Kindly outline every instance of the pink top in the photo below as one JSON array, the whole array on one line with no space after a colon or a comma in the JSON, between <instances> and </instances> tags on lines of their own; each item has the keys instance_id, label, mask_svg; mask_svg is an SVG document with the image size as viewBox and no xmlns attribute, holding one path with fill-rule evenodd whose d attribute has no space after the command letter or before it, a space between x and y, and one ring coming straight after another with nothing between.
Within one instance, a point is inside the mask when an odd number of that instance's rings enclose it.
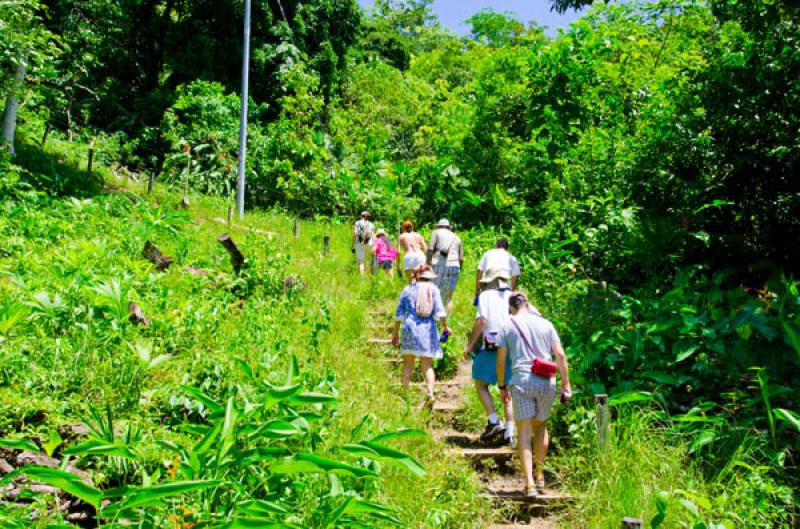
<instances>
[{"instance_id":1,"label":"pink top","mask_svg":"<svg viewBox=\"0 0 800 529\"><path fill-rule=\"evenodd\" d=\"M394 260L398 253L396 249L391 247L383 238L379 237L376 240L374 249L379 263L380 262L390 261Z\"/></svg>"}]
</instances>

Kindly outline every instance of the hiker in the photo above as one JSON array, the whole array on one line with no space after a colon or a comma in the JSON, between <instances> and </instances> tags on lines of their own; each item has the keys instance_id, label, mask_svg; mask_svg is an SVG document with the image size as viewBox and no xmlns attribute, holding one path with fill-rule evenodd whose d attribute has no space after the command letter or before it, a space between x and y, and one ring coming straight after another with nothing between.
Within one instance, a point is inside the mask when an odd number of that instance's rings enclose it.
<instances>
[{"instance_id":1,"label":"hiker","mask_svg":"<svg viewBox=\"0 0 800 529\"><path fill-rule=\"evenodd\" d=\"M398 253L396 248L392 244L385 230L381 228L376 233L374 248L374 252L378 262L378 268L383 269L390 279L392 278L393 264Z\"/></svg>"},{"instance_id":2,"label":"hiker","mask_svg":"<svg viewBox=\"0 0 800 529\"><path fill-rule=\"evenodd\" d=\"M546 424L557 391L556 380L556 369L561 375L561 401L565 405L572 396L567 360L558 335L552 323L541 316L537 310L530 305L525 294L513 291L508 300L511 315L505 323L500 333L498 344L496 375L504 401L513 400L513 408L519 435L518 446L525 482L525 496L533 497L544 488L544 464L549 442ZM507 379L507 357L512 363L512 377ZM532 438L534 450L532 457L531 442ZM532 463L532 459L535 463L535 477ZM551 361L554 355L556 362Z\"/></svg>"},{"instance_id":3,"label":"hiker","mask_svg":"<svg viewBox=\"0 0 800 529\"><path fill-rule=\"evenodd\" d=\"M423 237L415 231L413 224L410 220L406 220L402 226L402 231L398 239L398 244L404 253L403 262L403 269L406 274L409 284L413 281L418 267L426 262L426 256L427 246Z\"/></svg>"},{"instance_id":4,"label":"hiker","mask_svg":"<svg viewBox=\"0 0 800 529\"><path fill-rule=\"evenodd\" d=\"M504 238L499 238L496 242L495 248L487 251L482 257L479 263L476 274L475 297L477 298L480 293L480 282L486 271L490 269L504 269L508 271L511 278L511 290L516 290L520 275L520 268L517 259L508 250L509 247L508 240Z\"/></svg>"},{"instance_id":5,"label":"hiker","mask_svg":"<svg viewBox=\"0 0 800 529\"><path fill-rule=\"evenodd\" d=\"M363 211L354 226L353 236L351 246L351 251L356 254L357 259L358 271L362 276L365 272L365 260L367 255L372 255L372 250L374 229L374 225L370 220L371 214L367 211Z\"/></svg>"},{"instance_id":6,"label":"hiker","mask_svg":"<svg viewBox=\"0 0 800 529\"><path fill-rule=\"evenodd\" d=\"M487 269L480 281L485 290L478 296L477 313L469 341L464 350L464 356L467 361L477 346L478 352L473 358L472 375L478 396L488 417L486 428L479 438L484 442L492 442L502 434L504 443L513 446L515 442L514 430L515 426L512 415L511 401L504 401L505 427L500 421L495 411L492 397L488 386L497 384L497 340L502 327L509 317L508 300L510 294L509 271L502 269ZM510 359L507 363L507 369L510 374L511 366Z\"/></svg>"},{"instance_id":7,"label":"hiker","mask_svg":"<svg viewBox=\"0 0 800 529\"><path fill-rule=\"evenodd\" d=\"M452 231L452 227L447 219L441 219L436 225L432 234L428 248L429 260L437 276L436 283L440 290L443 302L447 307L448 312L452 312L452 294L457 284L463 262L463 247L461 239Z\"/></svg>"},{"instance_id":8,"label":"hiker","mask_svg":"<svg viewBox=\"0 0 800 529\"><path fill-rule=\"evenodd\" d=\"M403 389L408 390L416 357L420 358L426 385L428 402L433 403L435 377L432 365L433 358L439 358L443 355L437 330L436 319L441 322L443 332L450 333L439 290L433 282L436 277L430 265L422 264L415 274L415 281L404 288L399 297L392 336L392 345L399 348L404 361L402 377ZM402 338L399 332L402 323Z\"/></svg>"}]
</instances>

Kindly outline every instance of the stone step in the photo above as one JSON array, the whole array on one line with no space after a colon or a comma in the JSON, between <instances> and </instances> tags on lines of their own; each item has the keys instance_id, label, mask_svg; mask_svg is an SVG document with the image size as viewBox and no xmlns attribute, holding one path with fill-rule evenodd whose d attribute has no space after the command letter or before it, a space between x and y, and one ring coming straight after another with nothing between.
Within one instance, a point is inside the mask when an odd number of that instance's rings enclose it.
<instances>
[{"instance_id":1,"label":"stone step","mask_svg":"<svg viewBox=\"0 0 800 529\"><path fill-rule=\"evenodd\" d=\"M507 446L501 446L503 447L491 448L466 448L455 450L454 452L459 455L474 460L493 459L498 460L507 460L513 458L516 453L514 450Z\"/></svg>"},{"instance_id":2,"label":"stone step","mask_svg":"<svg viewBox=\"0 0 800 529\"><path fill-rule=\"evenodd\" d=\"M551 506L563 504L571 502L573 498L569 495L546 489L538 493L536 497L529 497L525 495L522 487L509 490L488 490L482 494L482 497L497 501L515 502L537 506Z\"/></svg>"},{"instance_id":3,"label":"stone step","mask_svg":"<svg viewBox=\"0 0 800 529\"><path fill-rule=\"evenodd\" d=\"M437 400L434 404L433 411L439 413L453 413L458 410L462 407L460 402L449 400Z\"/></svg>"},{"instance_id":4,"label":"stone step","mask_svg":"<svg viewBox=\"0 0 800 529\"><path fill-rule=\"evenodd\" d=\"M544 518L534 518L528 523L523 523L495 524L489 526L489 529L557 529L558 526L556 522L552 520Z\"/></svg>"},{"instance_id":5,"label":"stone step","mask_svg":"<svg viewBox=\"0 0 800 529\"><path fill-rule=\"evenodd\" d=\"M370 344L391 345L392 342L391 339L381 338L370 338L368 341L369 345Z\"/></svg>"}]
</instances>

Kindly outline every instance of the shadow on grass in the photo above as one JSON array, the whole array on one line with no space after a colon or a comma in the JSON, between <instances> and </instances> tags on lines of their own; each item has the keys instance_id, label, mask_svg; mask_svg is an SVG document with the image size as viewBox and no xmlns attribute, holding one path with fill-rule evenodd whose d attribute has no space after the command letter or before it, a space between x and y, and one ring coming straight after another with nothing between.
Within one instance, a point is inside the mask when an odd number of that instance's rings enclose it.
<instances>
[{"instance_id":1,"label":"shadow on grass","mask_svg":"<svg viewBox=\"0 0 800 529\"><path fill-rule=\"evenodd\" d=\"M76 160L76 154L84 146L77 144L68 151L51 153L44 150L40 145L33 143L28 140L18 142L14 163L26 169L28 173L23 175L22 180L28 183L40 191L56 196L74 196L80 198L86 198L100 193L103 189L104 182L98 167L93 172L91 176L87 172L85 159L82 168Z\"/></svg>"}]
</instances>

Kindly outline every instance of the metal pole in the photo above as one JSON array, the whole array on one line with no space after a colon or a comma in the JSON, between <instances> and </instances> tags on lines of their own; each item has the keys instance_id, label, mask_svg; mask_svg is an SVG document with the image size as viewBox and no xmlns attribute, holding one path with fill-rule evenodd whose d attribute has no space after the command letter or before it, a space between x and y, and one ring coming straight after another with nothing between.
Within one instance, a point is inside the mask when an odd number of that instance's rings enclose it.
<instances>
[{"instance_id":1,"label":"metal pole","mask_svg":"<svg viewBox=\"0 0 800 529\"><path fill-rule=\"evenodd\" d=\"M249 59L251 16L251 0L245 0L243 46L242 69L241 108L240 122L239 145L238 171L237 178L237 206L240 219L244 218L245 171L246 161L247 124L248 102L249 68Z\"/></svg>"}]
</instances>

